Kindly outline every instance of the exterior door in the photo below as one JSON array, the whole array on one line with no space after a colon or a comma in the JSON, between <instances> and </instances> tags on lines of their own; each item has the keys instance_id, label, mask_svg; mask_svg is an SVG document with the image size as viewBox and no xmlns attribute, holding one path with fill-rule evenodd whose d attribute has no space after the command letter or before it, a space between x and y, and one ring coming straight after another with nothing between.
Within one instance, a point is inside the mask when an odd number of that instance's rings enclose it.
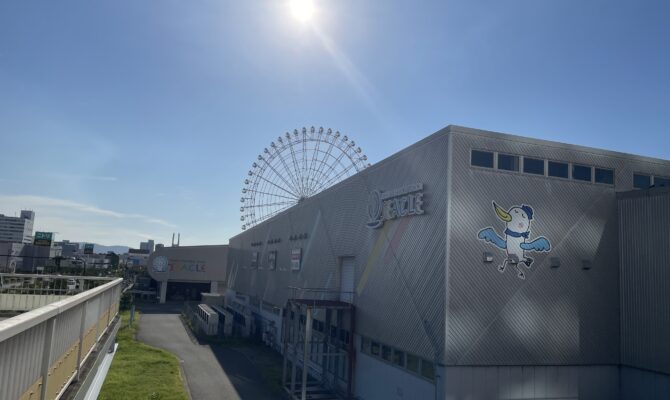
<instances>
[{"instance_id":1,"label":"exterior door","mask_svg":"<svg viewBox=\"0 0 670 400\"><path fill-rule=\"evenodd\" d=\"M340 278L340 301L349 303L353 303L354 284L355 278L355 257L346 257L341 259Z\"/></svg>"}]
</instances>

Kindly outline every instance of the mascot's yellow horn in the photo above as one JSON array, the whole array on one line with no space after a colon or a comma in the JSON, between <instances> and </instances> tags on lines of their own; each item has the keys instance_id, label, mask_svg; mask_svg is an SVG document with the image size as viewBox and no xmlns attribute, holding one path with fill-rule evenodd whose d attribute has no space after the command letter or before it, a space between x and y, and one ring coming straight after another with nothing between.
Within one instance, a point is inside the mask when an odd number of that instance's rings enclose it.
<instances>
[{"instance_id":1,"label":"mascot's yellow horn","mask_svg":"<svg viewBox=\"0 0 670 400\"><path fill-rule=\"evenodd\" d=\"M498 217L502 220L506 222L510 222L512 220L512 216L509 213L499 206L494 202L493 201L493 205L496 213Z\"/></svg>"}]
</instances>

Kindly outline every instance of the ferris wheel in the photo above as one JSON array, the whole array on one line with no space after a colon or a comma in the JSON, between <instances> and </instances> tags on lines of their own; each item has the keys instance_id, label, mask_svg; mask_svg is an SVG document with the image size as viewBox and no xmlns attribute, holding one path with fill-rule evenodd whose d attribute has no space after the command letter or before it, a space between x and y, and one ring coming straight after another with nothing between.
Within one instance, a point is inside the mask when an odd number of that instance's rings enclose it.
<instances>
[{"instance_id":1,"label":"ferris wheel","mask_svg":"<svg viewBox=\"0 0 670 400\"><path fill-rule=\"evenodd\" d=\"M240 211L243 231L289 208L369 166L366 156L353 140L337 131L302 127L301 131L295 130L277 138L259 155L249 171L243 186Z\"/></svg>"}]
</instances>

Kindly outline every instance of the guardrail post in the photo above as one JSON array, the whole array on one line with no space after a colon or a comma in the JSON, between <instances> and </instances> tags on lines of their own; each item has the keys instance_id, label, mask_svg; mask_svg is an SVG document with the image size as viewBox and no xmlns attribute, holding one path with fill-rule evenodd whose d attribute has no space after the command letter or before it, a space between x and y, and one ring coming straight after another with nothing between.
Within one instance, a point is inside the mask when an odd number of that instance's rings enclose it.
<instances>
[{"instance_id":1,"label":"guardrail post","mask_svg":"<svg viewBox=\"0 0 670 400\"><path fill-rule=\"evenodd\" d=\"M53 339L55 332L56 316L46 321L45 337L42 357L41 372L42 376L41 399L47 399L47 391L49 380L49 374L50 364L53 346Z\"/></svg>"},{"instance_id":2,"label":"guardrail post","mask_svg":"<svg viewBox=\"0 0 670 400\"><path fill-rule=\"evenodd\" d=\"M297 350L298 346L297 342L292 340L293 343L292 348L293 354L291 374L291 385L290 383L291 400L295 399L295 385L297 369L298 354ZM292 322L292 329L294 337L298 335L298 332L295 332L295 322ZM295 312L293 316L299 318L300 312L299 310L296 314ZM294 312L294 308L292 305L291 311Z\"/></svg>"},{"instance_id":3,"label":"guardrail post","mask_svg":"<svg viewBox=\"0 0 670 400\"><path fill-rule=\"evenodd\" d=\"M112 316L111 315L111 308L113 303L114 291L115 290L110 290L109 293L109 303L107 309L107 319L106 328L110 324Z\"/></svg>"},{"instance_id":4,"label":"guardrail post","mask_svg":"<svg viewBox=\"0 0 670 400\"><path fill-rule=\"evenodd\" d=\"M100 327L100 320L102 316L103 304L103 296L104 292L98 295L99 302L98 313L95 321L96 325L96 334L95 343L97 343L99 338L101 334Z\"/></svg>"},{"instance_id":5,"label":"guardrail post","mask_svg":"<svg viewBox=\"0 0 670 400\"><path fill-rule=\"evenodd\" d=\"M308 364L310 360L311 343L312 333L312 308L308 306L306 310L305 338L305 343L303 357L302 386L301 389L301 400L306 400L307 388L308 368Z\"/></svg>"},{"instance_id":6,"label":"guardrail post","mask_svg":"<svg viewBox=\"0 0 670 400\"><path fill-rule=\"evenodd\" d=\"M78 350L77 361L76 380L79 381L80 377L82 358L86 325L86 313L88 304L88 300L82 304L81 322L80 326L79 341L79 346Z\"/></svg>"}]
</instances>

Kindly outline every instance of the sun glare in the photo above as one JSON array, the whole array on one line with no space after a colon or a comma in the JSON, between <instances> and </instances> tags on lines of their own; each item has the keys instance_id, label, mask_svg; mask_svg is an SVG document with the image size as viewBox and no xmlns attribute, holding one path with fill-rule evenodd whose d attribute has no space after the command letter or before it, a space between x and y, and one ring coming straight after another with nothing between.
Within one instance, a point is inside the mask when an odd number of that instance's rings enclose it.
<instances>
[{"instance_id":1,"label":"sun glare","mask_svg":"<svg viewBox=\"0 0 670 400\"><path fill-rule=\"evenodd\" d=\"M290 4L291 10L295 18L302 22L306 22L310 20L314 13L314 5L312 0L290 0Z\"/></svg>"}]
</instances>

